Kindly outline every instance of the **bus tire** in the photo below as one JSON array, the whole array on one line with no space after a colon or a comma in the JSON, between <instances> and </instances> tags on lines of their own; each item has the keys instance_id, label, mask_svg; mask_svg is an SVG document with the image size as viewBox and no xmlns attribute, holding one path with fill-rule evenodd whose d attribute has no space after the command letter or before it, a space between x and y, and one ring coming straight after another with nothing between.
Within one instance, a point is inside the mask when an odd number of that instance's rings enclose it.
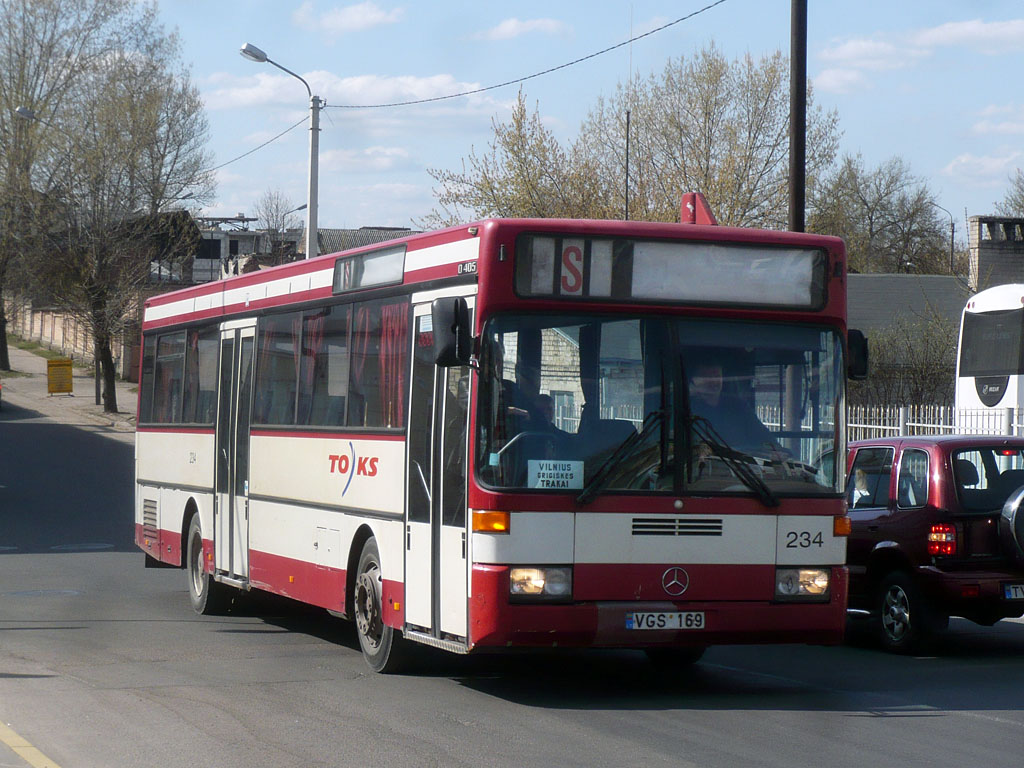
<instances>
[{"instance_id":1,"label":"bus tire","mask_svg":"<svg viewBox=\"0 0 1024 768\"><path fill-rule=\"evenodd\" d=\"M371 537L365 542L358 563L353 593L353 612L360 646L365 660L373 671L386 674L398 671L403 664L402 639L396 635L393 628L385 624L383 619L382 574L379 552L375 539Z\"/></svg>"},{"instance_id":2,"label":"bus tire","mask_svg":"<svg viewBox=\"0 0 1024 768\"><path fill-rule=\"evenodd\" d=\"M188 574L189 597L194 611L201 615L219 615L227 609L230 599L228 587L216 581L211 573L207 572L205 568L202 533L199 514L194 514L191 519L187 535L186 554L186 570Z\"/></svg>"}]
</instances>

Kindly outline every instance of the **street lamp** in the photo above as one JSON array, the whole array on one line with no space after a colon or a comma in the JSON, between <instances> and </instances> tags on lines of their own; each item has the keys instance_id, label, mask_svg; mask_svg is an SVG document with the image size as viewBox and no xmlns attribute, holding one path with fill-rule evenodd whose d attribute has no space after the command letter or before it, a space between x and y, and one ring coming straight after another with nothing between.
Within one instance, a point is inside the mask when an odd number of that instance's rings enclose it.
<instances>
[{"instance_id":1,"label":"street lamp","mask_svg":"<svg viewBox=\"0 0 1024 768\"><path fill-rule=\"evenodd\" d=\"M305 86L309 95L311 116L309 173L308 186L307 210L306 245L306 259L318 255L317 219L318 195L318 173L319 113L324 104L317 96L312 94L309 84L297 74L270 59L265 52L250 43L245 43L240 50L240 55L249 60L258 63L269 63L301 81Z\"/></svg>"},{"instance_id":2,"label":"street lamp","mask_svg":"<svg viewBox=\"0 0 1024 768\"><path fill-rule=\"evenodd\" d=\"M946 209L933 201L929 201L934 206L945 212L950 217L950 275L954 274L954 247L955 223L953 215Z\"/></svg>"}]
</instances>

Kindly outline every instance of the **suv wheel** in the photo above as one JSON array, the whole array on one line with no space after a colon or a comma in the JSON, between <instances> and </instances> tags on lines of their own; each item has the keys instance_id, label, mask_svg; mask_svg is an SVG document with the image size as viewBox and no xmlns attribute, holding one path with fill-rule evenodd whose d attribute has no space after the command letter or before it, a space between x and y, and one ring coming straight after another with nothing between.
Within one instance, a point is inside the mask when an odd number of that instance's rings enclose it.
<instances>
[{"instance_id":1,"label":"suv wheel","mask_svg":"<svg viewBox=\"0 0 1024 768\"><path fill-rule=\"evenodd\" d=\"M900 653L908 653L916 649L928 635L931 628L929 617L929 609L917 586L909 574L902 571L894 571L887 575L881 583L878 594L879 627L882 644L889 651Z\"/></svg>"}]
</instances>

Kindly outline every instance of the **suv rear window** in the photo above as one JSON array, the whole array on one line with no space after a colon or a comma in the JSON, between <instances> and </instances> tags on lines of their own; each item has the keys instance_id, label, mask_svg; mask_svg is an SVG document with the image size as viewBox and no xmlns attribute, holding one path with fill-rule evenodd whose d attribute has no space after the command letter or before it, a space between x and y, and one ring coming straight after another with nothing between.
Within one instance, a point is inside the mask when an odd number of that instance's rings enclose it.
<instances>
[{"instance_id":1,"label":"suv rear window","mask_svg":"<svg viewBox=\"0 0 1024 768\"><path fill-rule=\"evenodd\" d=\"M929 462L927 451L915 449L905 449L902 454L897 485L897 505L902 508L911 508L924 506L926 502L928 493Z\"/></svg>"},{"instance_id":2,"label":"suv rear window","mask_svg":"<svg viewBox=\"0 0 1024 768\"><path fill-rule=\"evenodd\" d=\"M1024 483L1024 456L1020 448L998 447L979 447L965 449L955 452L953 456L954 475L961 504L966 511L987 512L1001 508L1009 496Z\"/></svg>"}]
</instances>

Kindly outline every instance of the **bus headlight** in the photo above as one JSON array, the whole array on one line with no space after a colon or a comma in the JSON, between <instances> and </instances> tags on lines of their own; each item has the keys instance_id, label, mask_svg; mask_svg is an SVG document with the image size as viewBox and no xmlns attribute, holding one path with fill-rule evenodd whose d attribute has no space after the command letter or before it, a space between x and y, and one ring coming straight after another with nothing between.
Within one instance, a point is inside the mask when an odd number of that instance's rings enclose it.
<instances>
[{"instance_id":1,"label":"bus headlight","mask_svg":"<svg viewBox=\"0 0 1024 768\"><path fill-rule=\"evenodd\" d=\"M515 602L546 601L566 601L572 598L572 568L565 566L535 566L533 567L514 567L510 569L510 599Z\"/></svg>"},{"instance_id":2,"label":"bus headlight","mask_svg":"<svg viewBox=\"0 0 1024 768\"><path fill-rule=\"evenodd\" d=\"M830 575L830 568L777 568L776 573L775 599L785 601L827 601L829 597Z\"/></svg>"}]
</instances>

